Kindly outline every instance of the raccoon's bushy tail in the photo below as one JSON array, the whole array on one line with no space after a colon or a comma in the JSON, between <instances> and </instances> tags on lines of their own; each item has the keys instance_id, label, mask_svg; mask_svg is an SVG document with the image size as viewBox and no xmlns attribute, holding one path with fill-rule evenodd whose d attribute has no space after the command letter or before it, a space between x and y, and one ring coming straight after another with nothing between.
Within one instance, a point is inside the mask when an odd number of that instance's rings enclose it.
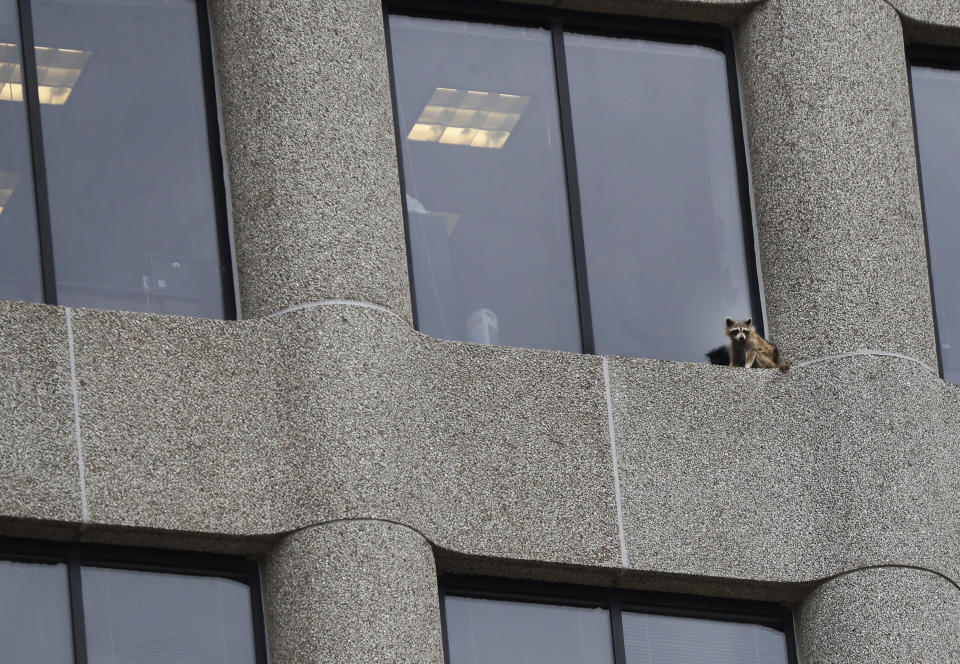
<instances>
[{"instance_id":1,"label":"raccoon's bushy tail","mask_svg":"<svg viewBox=\"0 0 960 664\"><path fill-rule=\"evenodd\" d=\"M781 362L779 356L779 351L778 347L774 344L773 358L774 362L782 373L788 372L790 368L790 364L787 362Z\"/></svg>"}]
</instances>

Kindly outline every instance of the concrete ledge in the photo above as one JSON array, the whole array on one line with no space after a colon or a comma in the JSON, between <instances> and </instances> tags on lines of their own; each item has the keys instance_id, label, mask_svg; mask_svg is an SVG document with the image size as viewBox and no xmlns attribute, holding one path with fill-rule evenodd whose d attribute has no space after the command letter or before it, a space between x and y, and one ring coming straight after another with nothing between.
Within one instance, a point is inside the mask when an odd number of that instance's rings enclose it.
<instances>
[{"instance_id":1,"label":"concrete ledge","mask_svg":"<svg viewBox=\"0 0 960 664\"><path fill-rule=\"evenodd\" d=\"M784 376L776 372L622 359L611 363L625 530L631 568L787 582L825 577L858 567L889 563L930 567L958 579L960 511L952 498L960 488L960 391L914 362L886 356L854 356L794 369Z\"/></svg>"},{"instance_id":2,"label":"concrete ledge","mask_svg":"<svg viewBox=\"0 0 960 664\"><path fill-rule=\"evenodd\" d=\"M474 557L796 585L864 566L894 564L922 566L959 579L960 517L955 498L960 486L960 392L915 362L888 356L855 356L812 364L786 373L610 357L609 384L619 475L614 472L602 358L545 351L477 346L426 338L386 311L333 304L262 320L236 323L90 310L74 311L73 321L90 527L258 539L336 519L375 518L406 524L446 551ZM0 515L76 522L80 515L61 510L42 487L46 477L70 477L67 488L76 492L76 459L65 454L10 479L0 489L35 509L8 508ZM58 309L17 304L0 324L18 330L18 339L66 335ZM45 365L41 375L68 375L66 353ZM10 384L6 390L26 402L30 393ZM17 450L18 439L7 434L2 443ZM60 413L66 427L72 412Z\"/></svg>"},{"instance_id":3,"label":"concrete ledge","mask_svg":"<svg viewBox=\"0 0 960 664\"><path fill-rule=\"evenodd\" d=\"M0 301L0 515L28 519L39 518L79 522L82 517L82 503L66 320L64 309L40 305Z\"/></svg>"}]
</instances>

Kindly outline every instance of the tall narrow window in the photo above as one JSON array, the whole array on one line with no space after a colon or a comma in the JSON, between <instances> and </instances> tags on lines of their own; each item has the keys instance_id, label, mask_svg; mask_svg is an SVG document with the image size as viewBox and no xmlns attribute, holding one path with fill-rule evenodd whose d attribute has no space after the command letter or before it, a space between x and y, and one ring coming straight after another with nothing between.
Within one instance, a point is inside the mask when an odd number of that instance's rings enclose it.
<instances>
[{"instance_id":1,"label":"tall narrow window","mask_svg":"<svg viewBox=\"0 0 960 664\"><path fill-rule=\"evenodd\" d=\"M960 161L960 50L915 48L911 50L911 76L915 119L931 278L939 346L939 354L943 377L951 382L960 384L960 294L955 287L960 275L956 257L960 251L960 180L958 168Z\"/></svg>"},{"instance_id":2,"label":"tall narrow window","mask_svg":"<svg viewBox=\"0 0 960 664\"><path fill-rule=\"evenodd\" d=\"M406 204L419 329L427 334L452 339L577 351L581 348L570 232L568 219L550 32L543 28L507 26L392 16L391 23L399 121L402 129Z\"/></svg>"},{"instance_id":3,"label":"tall narrow window","mask_svg":"<svg viewBox=\"0 0 960 664\"><path fill-rule=\"evenodd\" d=\"M715 345L719 327L731 312L751 312L751 272L745 251L743 213L738 192L738 172L724 51L702 45L566 33L565 37L595 347L597 354L642 355L698 362L704 350Z\"/></svg>"},{"instance_id":4,"label":"tall narrow window","mask_svg":"<svg viewBox=\"0 0 960 664\"><path fill-rule=\"evenodd\" d=\"M436 337L484 343L703 362L726 316L761 319L742 143L729 36L720 28L639 22L631 32L629 21L533 9L498 9L483 18L418 13L410 5L390 2L389 29L417 329Z\"/></svg>"},{"instance_id":5,"label":"tall narrow window","mask_svg":"<svg viewBox=\"0 0 960 664\"><path fill-rule=\"evenodd\" d=\"M6 230L0 216L0 233L19 239L22 265L5 262L1 270L15 271L24 285L32 275L32 290L0 286L0 296L70 305L221 318L235 316L216 112L212 102L212 73L203 0L141 0L123 3L103 0L0 0L0 34L0 69L0 86L7 78L6 94L0 89L0 141L17 141L17 149L3 152L0 167L0 199L10 199L9 219L19 230ZM29 205L36 181L36 211ZM38 273L43 273L43 296L39 290Z\"/></svg>"}]
</instances>

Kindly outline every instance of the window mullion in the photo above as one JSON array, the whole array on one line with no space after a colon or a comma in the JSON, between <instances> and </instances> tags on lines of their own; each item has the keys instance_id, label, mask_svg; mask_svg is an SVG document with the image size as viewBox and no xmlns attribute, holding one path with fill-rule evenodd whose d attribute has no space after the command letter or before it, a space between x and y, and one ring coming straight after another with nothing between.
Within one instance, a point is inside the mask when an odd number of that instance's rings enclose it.
<instances>
[{"instance_id":1,"label":"window mullion","mask_svg":"<svg viewBox=\"0 0 960 664\"><path fill-rule=\"evenodd\" d=\"M57 304L56 282L53 255L53 246L42 131L42 123L39 96L38 76L30 0L18 0L22 70L21 80L23 101L26 105L33 171L34 188L44 296L44 301L49 304Z\"/></svg>"},{"instance_id":2,"label":"window mullion","mask_svg":"<svg viewBox=\"0 0 960 664\"><path fill-rule=\"evenodd\" d=\"M625 647L623 628L621 607L619 599L612 595L608 604L611 624L613 644L614 660L614 664L626 664Z\"/></svg>"},{"instance_id":3,"label":"window mullion","mask_svg":"<svg viewBox=\"0 0 960 664\"><path fill-rule=\"evenodd\" d=\"M72 556L67 561L68 569L69 591L71 607L71 622L72 626L75 664L87 664L86 638L82 591L81 568L79 560L76 556Z\"/></svg>"},{"instance_id":4,"label":"window mullion","mask_svg":"<svg viewBox=\"0 0 960 664\"><path fill-rule=\"evenodd\" d=\"M557 90L560 126L572 243L581 336L582 352L593 355L595 350L588 284L578 178L573 133L571 102L564 44L563 26L559 19L552 19L551 28L556 84Z\"/></svg>"}]
</instances>

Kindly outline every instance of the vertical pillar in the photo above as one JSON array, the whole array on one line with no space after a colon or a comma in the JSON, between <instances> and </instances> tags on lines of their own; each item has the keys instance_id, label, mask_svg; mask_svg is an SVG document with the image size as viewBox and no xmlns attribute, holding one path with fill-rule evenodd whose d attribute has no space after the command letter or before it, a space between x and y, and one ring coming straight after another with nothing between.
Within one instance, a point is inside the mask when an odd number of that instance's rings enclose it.
<instances>
[{"instance_id":1,"label":"vertical pillar","mask_svg":"<svg viewBox=\"0 0 960 664\"><path fill-rule=\"evenodd\" d=\"M436 571L432 549L421 535L403 526L379 521L347 521L318 526L290 535L274 549L265 567L264 592L272 664L336 663L341 664L395 663L443 664L443 657Z\"/></svg>"},{"instance_id":2,"label":"vertical pillar","mask_svg":"<svg viewBox=\"0 0 960 664\"><path fill-rule=\"evenodd\" d=\"M410 297L382 10L380 0L285 0L279 3L256 0L210 0L227 159L231 184L234 236L244 317L264 316L293 305L325 299L354 299L383 305L410 320Z\"/></svg>"},{"instance_id":3,"label":"vertical pillar","mask_svg":"<svg viewBox=\"0 0 960 664\"><path fill-rule=\"evenodd\" d=\"M864 348L901 352L936 366L936 354L903 36L898 14L884 0L767 0L756 8L737 31L737 51L749 137L760 250L771 333L790 361Z\"/></svg>"},{"instance_id":4,"label":"vertical pillar","mask_svg":"<svg viewBox=\"0 0 960 664\"><path fill-rule=\"evenodd\" d=\"M799 664L941 664L960 661L960 591L954 584L937 574L913 568L886 567L860 570L829 580L811 593L797 612Z\"/></svg>"}]
</instances>

